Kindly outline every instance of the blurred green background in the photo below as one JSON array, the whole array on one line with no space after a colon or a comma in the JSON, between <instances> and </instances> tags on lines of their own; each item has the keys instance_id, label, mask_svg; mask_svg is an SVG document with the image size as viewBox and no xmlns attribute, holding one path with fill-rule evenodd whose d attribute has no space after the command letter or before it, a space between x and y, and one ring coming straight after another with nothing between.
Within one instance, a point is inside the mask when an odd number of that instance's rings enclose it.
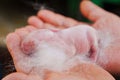
<instances>
[{"instance_id":1,"label":"blurred green background","mask_svg":"<svg viewBox=\"0 0 120 80\"><path fill-rule=\"evenodd\" d=\"M90 21L85 18L84 17L79 10L79 5L81 1L82 0L0 0L0 79L9 73L10 73L16 70L15 69L12 60L11 56L10 56L8 51L6 47L5 40L6 36L9 32L13 32L16 28L23 27L27 24L27 18L32 15L35 15L40 9L40 8L44 6L47 9L49 9L53 11L69 17L71 17L80 21L84 21L88 22ZM116 15L120 16L120 0L91 0L92 2L106 10L116 14ZM118 75L115 75L116 80L120 80L120 79Z\"/></svg>"}]
</instances>

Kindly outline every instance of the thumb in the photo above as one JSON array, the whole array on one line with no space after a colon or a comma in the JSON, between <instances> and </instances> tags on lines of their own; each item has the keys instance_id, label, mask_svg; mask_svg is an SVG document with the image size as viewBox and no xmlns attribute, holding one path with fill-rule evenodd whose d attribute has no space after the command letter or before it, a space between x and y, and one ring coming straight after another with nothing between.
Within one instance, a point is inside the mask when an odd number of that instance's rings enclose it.
<instances>
[{"instance_id":1,"label":"thumb","mask_svg":"<svg viewBox=\"0 0 120 80\"><path fill-rule=\"evenodd\" d=\"M103 18L107 13L108 15L107 11L106 11L92 3L91 1L85 0L81 2L80 8L83 15L90 20L95 22L96 21L100 19L101 18Z\"/></svg>"}]
</instances>

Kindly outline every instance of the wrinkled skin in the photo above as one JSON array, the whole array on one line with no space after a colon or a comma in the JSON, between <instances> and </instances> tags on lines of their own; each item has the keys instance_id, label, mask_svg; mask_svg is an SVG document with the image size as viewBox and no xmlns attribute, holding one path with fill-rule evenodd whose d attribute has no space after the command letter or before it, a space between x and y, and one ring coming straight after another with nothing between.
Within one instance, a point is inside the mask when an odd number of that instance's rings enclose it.
<instances>
[{"instance_id":1,"label":"wrinkled skin","mask_svg":"<svg viewBox=\"0 0 120 80\"><path fill-rule=\"evenodd\" d=\"M112 73L119 73L120 71L119 67L120 65L118 61L119 61L119 54L120 56L119 49L119 28L120 20L117 16L107 12L96 6L90 2L88 1L83 1L81 5L81 9L84 16L85 16L93 22L92 26L98 31L101 31L106 34L105 32L109 32L109 34L115 39L110 43L111 44L103 49L103 53L107 56L108 62L107 64L104 64L101 57L98 58L97 63ZM16 52L22 51L20 50L19 49L21 40L26 37L26 35L32 31L37 30L35 29L45 28L58 30L59 29L55 28L56 26L59 28L65 28L74 26L80 24L87 24L85 23L74 20L70 18L67 18L63 16L52 12L47 10L43 10L38 13L38 16L34 16L29 19L28 22L28 23L33 26L27 26L24 28L16 30L15 33L13 33L9 34L8 42L12 42L8 44L7 44L13 58L15 64L16 66L17 62L21 59L17 57L23 57L19 55L19 53L16 54ZM89 69L87 73L85 71L83 72L79 72L79 70L81 71L81 69L79 69L83 64L84 66L84 63L81 65L76 66L79 67L78 70L77 74L86 75L90 76L89 78L81 76L80 77L76 75L76 79L74 79L74 73L76 69L75 67L74 67L68 71L70 71L70 73L59 73L51 71L49 71L46 73L47 79L45 80L60 80L66 77L69 79L72 75L74 80L89 80L96 76L96 79L94 80L114 80L106 71L95 65L91 63L91 64L86 63L84 67L82 69L83 70ZM42 80L38 75L32 74L26 74L19 71L19 69L17 69L18 72L11 74L4 78L3 80L34 80ZM106 79L102 79L104 75L104 78L106 75ZM93 69L90 73L88 72L92 69ZM53 17L57 17L57 19L55 18ZM91 76L92 78L90 78ZM67 76L64 76L65 75Z\"/></svg>"}]
</instances>

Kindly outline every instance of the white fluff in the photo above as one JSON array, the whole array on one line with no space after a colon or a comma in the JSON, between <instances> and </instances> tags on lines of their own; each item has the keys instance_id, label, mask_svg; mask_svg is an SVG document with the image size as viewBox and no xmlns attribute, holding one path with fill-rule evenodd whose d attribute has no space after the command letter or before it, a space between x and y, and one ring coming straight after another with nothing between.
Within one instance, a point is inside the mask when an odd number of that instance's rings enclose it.
<instances>
[{"instance_id":1,"label":"white fluff","mask_svg":"<svg viewBox=\"0 0 120 80\"><path fill-rule=\"evenodd\" d=\"M41 45L43 46L40 45L39 49L41 50L39 50L35 53L34 53L36 56L37 61L36 59L37 62L38 60L38 65L41 67L51 70L59 71L63 69L64 64L67 59L68 58L66 53L61 49L55 46L48 44L50 43L45 43L45 42Z\"/></svg>"}]
</instances>

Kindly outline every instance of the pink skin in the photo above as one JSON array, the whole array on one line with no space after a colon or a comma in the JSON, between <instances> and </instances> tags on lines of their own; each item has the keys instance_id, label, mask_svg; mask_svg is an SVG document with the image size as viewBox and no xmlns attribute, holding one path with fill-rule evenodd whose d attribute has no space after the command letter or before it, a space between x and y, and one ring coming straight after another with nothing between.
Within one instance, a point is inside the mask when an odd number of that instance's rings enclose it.
<instances>
[{"instance_id":1,"label":"pink skin","mask_svg":"<svg viewBox=\"0 0 120 80\"><path fill-rule=\"evenodd\" d=\"M6 41L7 39L7 45L10 52L13 58L14 62L17 72L15 73L13 73L2 79L5 80L49 80L62 80L66 79L82 80L114 80L114 78L107 72L98 66L94 64L93 63L92 61L95 61L97 52L98 43L98 39L96 35L96 31L92 28L88 26L84 25L80 25L82 26L77 26L75 27L62 30L56 30L58 31L47 29L39 29L33 26L27 26L27 27L16 30L15 32L8 35ZM77 58L73 59L74 63L73 65L69 67L59 71L56 71L54 68L58 69L60 67L53 67L56 65L52 65L53 69L51 68L44 67L44 65L42 65L43 67L41 68L39 64L41 64L40 59L42 58L37 56L41 56L38 54L46 54L44 53L37 53L37 51L48 50L48 48L46 47L44 47L44 42L51 45L50 46L49 48L53 48L52 50L58 49L60 51L64 51L68 58L67 61L72 59L75 55L80 54L79 56L85 55L85 59L79 58ZM94 51L90 53L89 53L92 48ZM58 62L64 58L63 58L57 61L56 59L57 64ZM81 36L79 37L75 36L77 35ZM45 60L49 59L47 58L43 59ZM93 58L92 55L95 55ZM40 74L41 72L42 69L42 74ZM62 54L61 52L58 54ZM57 53L53 53L51 54L55 54ZM58 59L60 57L59 55ZM92 60L91 61L87 61L90 60ZM79 61L80 59L80 63Z\"/></svg>"},{"instance_id":2,"label":"pink skin","mask_svg":"<svg viewBox=\"0 0 120 80\"><path fill-rule=\"evenodd\" d=\"M62 28L71 27L80 24L87 24L85 23L74 20L70 18L67 18L61 15L53 13L53 12L46 10L41 10L38 14L37 18L36 16L31 17L28 21L29 24L34 26L28 26L25 28L20 29L15 31L15 33L10 33L7 39L7 43L9 50L10 51L14 61L16 68L18 72L16 73L11 74L4 78L3 80L11 80L12 77L12 80L34 80L41 80L41 78L39 76L32 74L31 75L23 71L21 71L24 66L20 66L18 65L20 60L22 60L25 56L22 55L23 51L21 51L20 46L21 41L25 38L28 34L29 33L35 30L42 28L47 28L55 31L60 30L54 27ZM118 37L120 33L119 28L120 22L119 17L116 16L103 10L95 5L88 1L83 1L81 4L81 10L84 16L85 16L95 23L91 25L95 28L95 29L103 33L109 32L110 36L111 34L113 39L114 38L110 44L110 45L104 48L103 48L102 52L106 55L103 56L106 58L106 56L108 61L107 64L104 64L103 58L99 56L97 62L97 63L103 67L107 70L113 73L119 73L120 71L119 67L120 65L118 61L119 61L119 44L118 46L119 41L119 37ZM98 70L98 66L92 65L94 66L90 67L90 64L85 67L83 67L83 69L90 68L92 68L95 73L91 71L91 73L90 74L88 69L88 75L93 74L92 77L96 76L95 74L98 72L99 74L95 80L104 80L100 78L107 76L110 79L104 79L107 80L112 80L111 76L102 69L101 68ZM46 80L56 80L60 79L60 76L62 77L63 75L59 75L58 78L54 79L48 79L52 77L55 78L54 77L54 75L52 76L52 75ZM112 54L114 53L118 53L116 55ZM29 67L28 69L26 68L28 72L29 72ZM104 38L110 38L105 36ZM87 80L91 80L89 79L84 79ZM25 61L27 60L23 60L23 62ZM78 80L81 78L79 76L79 78ZM102 74L100 74L101 72L102 72ZM111 19L112 16L112 21ZM92 59L94 58L89 58ZM98 77L101 76L103 77ZM20 71L20 75L19 73ZM84 73L83 71L82 73ZM86 73L85 75L87 75ZM73 69L74 71L74 68ZM54 74L54 71L53 73Z\"/></svg>"},{"instance_id":3,"label":"pink skin","mask_svg":"<svg viewBox=\"0 0 120 80\"><path fill-rule=\"evenodd\" d=\"M96 36L97 32L94 29L86 25L78 25L80 26L76 26L76 27L63 30L57 30L57 31L46 29L42 29L35 31L28 36L26 40L25 38L22 42L21 47L24 53L28 54L33 53L36 48L41 41L45 41L49 43L53 43L53 45L56 41L60 43L63 40L64 42L62 43L66 43L66 45L62 45L63 47L64 48L68 51L65 52L71 54L69 55L76 54L74 53L72 53L70 46L70 44L76 48L76 53L83 53L87 53L91 54L88 56L94 59L92 60L97 60L95 59L96 57L98 47L98 43L97 34ZM55 41L51 42L51 39ZM70 50L69 50L65 48L68 48L68 46ZM58 44L60 45L62 44ZM78 37L79 36L81 37Z\"/></svg>"},{"instance_id":4,"label":"pink skin","mask_svg":"<svg viewBox=\"0 0 120 80\"><path fill-rule=\"evenodd\" d=\"M99 55L99 58L97 62L97 64L98 64L111 73L114 74L120 73L120 67L119 69L120 65L119 60L120 60L119 55L120 57L120 45L118 44L120 41L120 37L119 39L120 33L120 27L119 29L120 22L120 18L117 16L104 10L90 2L91 1L85 0L83 0L80 6L81 11L84 16L93 22L93 24L91 24L96 30L100 32L104 35L104 34L107 35L103 37L102 40L111 38L112 40L111 41L106 48L105 47L102 51L102 53L105 55L101 57ZM39 28L41 28L40 26L43 25L45 29L46 28L46 24L50 26L48 27L47 25L47 28L51 27L54 28L65 28L74 26L80 24L88 24L83 22L82 22L74 20L74 19L63 16L59 14L57 14L48 10L42 10L40 11L39 11L37 16L33 16L29 18L28 23L31 25L35 26ZM107 59L108 60L107 63L104 63L105 61L103 58L103 57ZM108 37L107 34L112 35ZM39 26L38 23L37 22L39 22ZM43 23L44 20L44 25Z\"/></svg>"},{"instance_id":5,"label":"pink skin","mask_svg":"<svg viewBox=\"0 0 120 80\"><path fill-rule=\"evenodd\" d=\"M84 55L91 60L96 61L98 45L98 40L96 35L95 35L96 33L94 29L89 27L90 26L82 25L80 26L78 26L71 28L63 30L59 30L55 32L51 30L47 29L41 29L35 30L28 34L27 35L26 37L22 39L20 49L22 49L18 51L21 53L15 53L10 55L13 55L13 60L18 62L16 64L15 62L16 69L21 72L29 73L32 71L32 67L33 66L29 67L33 64L31 62L30 65L27 62L26 66L25 63L20 63L29 60L29 59L32 60L31 56L35 54L37 54L36 51L44 49L43 44L44 46L43 40L46 43L51 45L51 47L54 46L59 49L63 51L65 51L65 53L71 57L77 54L81 54ZM13 47L10 47L11 43L11 35L8 35L7 40L7 44L10 51L11 49L13 50L9 52L11 52L15 50L11 48ZM20 29L20 30L15 32L22 36L24 36L18 33L21 33L26 34L25 32L21 32L24 30ZM21 54L19 55L22 60L19 60L18 56L14 55L15 54ZM79 37L75 36L77 35L81 36ZM92 51L90 53L90 50L94 50ZM21 58L24 57L25 59ZM18 59L19 61L15 60ZM14 39L13 37L12 41ZM40 46L39 48L37 47ZM14 59L15 58L17 59ZM34 64L33 65L34 67Z\"/></svg>"}]
</instances>

